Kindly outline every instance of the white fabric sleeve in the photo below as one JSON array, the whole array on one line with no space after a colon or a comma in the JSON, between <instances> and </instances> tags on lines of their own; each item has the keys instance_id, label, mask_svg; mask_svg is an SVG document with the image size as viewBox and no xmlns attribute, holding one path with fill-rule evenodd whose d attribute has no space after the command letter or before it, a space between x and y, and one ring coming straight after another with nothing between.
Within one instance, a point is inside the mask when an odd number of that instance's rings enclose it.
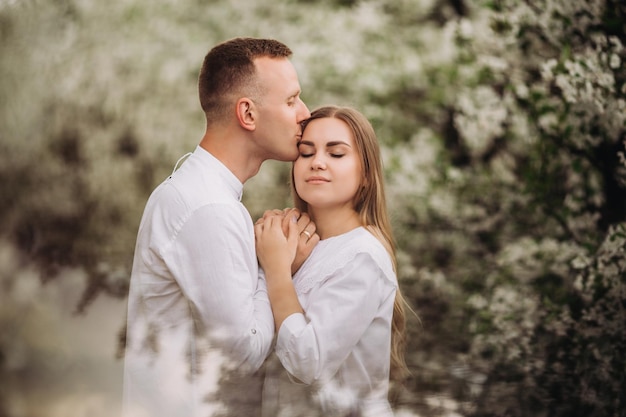
<instances>
[{"instance_id":1,"label":"white fabric sleeve","mask_svg":"<svg viewBox=\"0 0 626 417\"><path fill-rule=\"evenodd\" d=\"M177 279L189 303L196 328L209 338L210 345L221 347L224 355L230 357L232 366L241 366L255 370L260 367L268 354L273 339L274 323L265 283L259 276L254 251L253 236L247 232L246 220L238 208L227 204L205 206L193 213L181 229L164 257Z\"/></svg>"},{"instance_id":2,"label":"white fabric sleeve","mask_svg":"<svg viewBox=\"0 0 626 417\"><path fill-rule=\"evenodd\" d=\"M284 321L279 329L276 346L276 353L286 370L292 375L307 384L332 377L346 359L374 319L385 296L394 290L393 284L385 278L383 273L368 253L360 253L355 259L311 291L309 304L304 314L292 314Z\"/></svg>"}]
</instances>

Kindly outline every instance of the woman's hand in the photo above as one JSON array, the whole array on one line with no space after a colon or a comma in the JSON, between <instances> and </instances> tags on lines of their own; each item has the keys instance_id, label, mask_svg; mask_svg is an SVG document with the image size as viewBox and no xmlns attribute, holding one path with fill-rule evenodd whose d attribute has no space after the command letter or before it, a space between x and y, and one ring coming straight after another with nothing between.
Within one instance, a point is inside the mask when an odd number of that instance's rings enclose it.
<instances>
[{"instance_id":1,"label":"woman's hand","mask_svg":"<svg viewBox=\"0 0 626 417\"><path fill-rule=\"evenodd\" d=\"M284 235L287 236L288 232L288 227L291 216L297 216L298 242L295 257L291 266L291 272L293 276L301 266L311 253L316 244L319 242L320 238L316 231L316 227L306 212L301 214L298 209L292 208L287 208L283 210L278 209L268 210L264 213L263 217L258 220L256 224L264 223L267 218L275 216L282 216L282 227Z\"/></svg>"},{"instance_id":2,"label":"woman's hand","mask_svg":"<svg viewBox=\"0 0 626 417\"><path fill-rule=\"evenodd\" d=\"M299 234L297 249L295 257L291 267L291 272L293 276L308 257L320 239L319 235L316 232L316 226L307 213L300 213L298 209L292 208L294 209L285 209L284 213L285 215L283 222L283 230L286 230L286 225L288 224L289 216L292 214L298 214L298 236Z\"/></svg>"},{"instance_id":3,"label":"woman's hand","mask_svg":"<svg viewBox=\"0 0 626 417\"><path fill-rule=\"evenodd\" d=\"M291 279L291 266L296 255L299 238L298 223L298 217L294 214L287 215L287 236L283 230L284 217L280 214L266 216L255 224L255 236L257 256L264 271L267 284L268 295L271 305L275 323L275 328L278 330L283 322L289 315L303 312Z\"/></svg>"},{"instance_id":4,"label":"woman's hand","mask_svg":"<svg viewBox=\"0 0 626 417\"><path fill-rule=\"evenodd\" d=\"M262 221L258 221L255 225L255 236L257 256L262 267L266 271L266 275L275 275L275 273L285 271L291 272L291 266L296 256L298 241L298 230L297 226L298 218L294 214L286 216L286 234L283 228L285 221L285 217L281 214L268 214L263 217Z\"/></svg>"}]
</instances>

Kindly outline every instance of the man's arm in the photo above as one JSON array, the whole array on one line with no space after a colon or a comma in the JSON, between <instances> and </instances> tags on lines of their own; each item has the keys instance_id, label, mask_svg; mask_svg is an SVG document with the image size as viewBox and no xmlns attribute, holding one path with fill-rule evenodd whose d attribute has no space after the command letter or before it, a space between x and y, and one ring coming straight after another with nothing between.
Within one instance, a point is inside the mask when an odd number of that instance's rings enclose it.
<instances>
[{"instance_id":1,"label":"man's arm","mask_svg":"<svg viewBox=\"0 0 626 417\"><path fill-rule=\"evenodd\" d=\"M269 351L272 342L274 331L271 309L264 285L259 286L258 268L254 250L254 239L247 215L231 205L210 205L197 210L184 224L164 257L168 263L189 303L196 329L201 336L206 336L211 347L221 347L224 354L229 356L235 366L242 366L255 370L261 366Z\"/></svg>"}]
</instances>

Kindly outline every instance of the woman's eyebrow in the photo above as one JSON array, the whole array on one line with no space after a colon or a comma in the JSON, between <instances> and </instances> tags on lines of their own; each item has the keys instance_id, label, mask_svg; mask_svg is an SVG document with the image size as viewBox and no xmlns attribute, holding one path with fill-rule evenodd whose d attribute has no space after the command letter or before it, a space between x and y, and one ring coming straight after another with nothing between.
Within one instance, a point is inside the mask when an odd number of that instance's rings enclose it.
<instances>
[{"instance_id":1,"label":"woman's eyebrow","mask_svg":"<svg viewBox=\"0 0 626 417\"><path fill-rule=\"evenodd\" d=\"M326 147L331 147L344 145L345 146L351 147L349 143L343 141L337 140L339 141L330 141L326 143ZM310 141L301 140L298 142L298 146L303 145L314 147L316 147L314 143Z\"/></svg>"},{"instance_id":2,"label":"woman's eyebrow","mask_svg":"<svg viewBox=\"0 0 626 417\"><path fill-rule=\"evenodd\" d=\"M351 147L350 144L344 141L331 141L326 144L326 147L331 147L344 145L348 147Z\"/></svg>"}]
</instances>

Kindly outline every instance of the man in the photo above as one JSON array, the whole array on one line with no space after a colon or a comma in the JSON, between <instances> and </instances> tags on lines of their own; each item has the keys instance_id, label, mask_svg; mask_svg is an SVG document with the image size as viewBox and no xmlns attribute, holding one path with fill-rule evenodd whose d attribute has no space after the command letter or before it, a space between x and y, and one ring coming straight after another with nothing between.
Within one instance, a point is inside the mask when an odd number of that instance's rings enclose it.
<instances>
[{"instance_id":1,"label":"man","mask_svg":"<svg viewBox=\"0 0 626 417\"><path fill-rule=\"evenodd\" d=\"M264 281L259 280L252 219L240 200L244 182L256 174L265 160L293 161L298 155L297 143L300 135L300 122L311 114L300 97L300 87L296 71L289 59L291 52L287 46L275 40L236 38L216 46L206 55L199 77L199 97L206 119L206 131L198 146L180 168L155 189L148 201L140 225L135 252L128 303L127 344L124 375L124 417L176 417L217 415L232 407L228 399L256 397L259 392L224 392L224 386L233 386L233 369L248 375L260 368L270 349L274 333L273 319ZM297 224L303 231L307 221L304 215Z\"/></svg>"}]
</instances>

